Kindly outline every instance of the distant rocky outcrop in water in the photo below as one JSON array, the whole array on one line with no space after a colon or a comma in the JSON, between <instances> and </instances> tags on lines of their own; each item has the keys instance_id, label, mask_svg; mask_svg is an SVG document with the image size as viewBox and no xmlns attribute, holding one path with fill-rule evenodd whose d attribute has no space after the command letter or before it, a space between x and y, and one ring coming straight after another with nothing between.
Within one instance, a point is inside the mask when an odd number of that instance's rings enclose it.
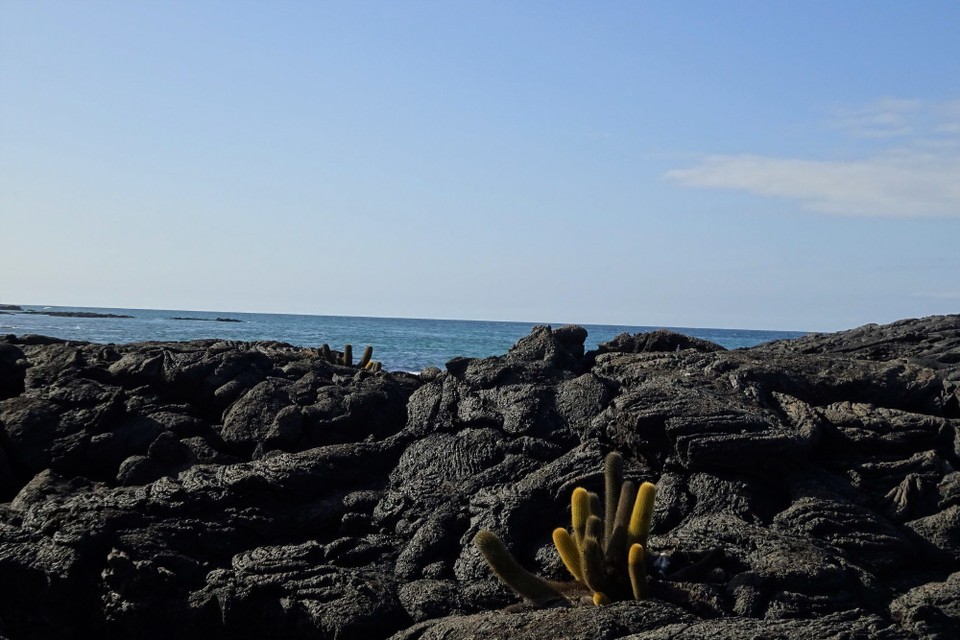
<instances>
[{"instance_id":1,"label":"distant rocky outcrop in water","mask_svg":"<svg viewBox=\"0 0 960 640\"><path fill-rule=\"evenodd\" d=\"M119 314L92 312L66 311L52 311L15 309L13 310L23 314L36 315L41 315L55 317L78 318L97 318L126 319L132 318L134 316Z\"/></svg>"},{"instance_id":2,"label":"distant rocky outcrop in water","mask_svg":"<svg viewBox=\"0 0 960 640\"><path fill-rule=\"evenodd\" d=\"M192 317L172 317L171 320L184 321L203 321L210 322L233 323L238 323L242 322L241 320L227 317L206 318Z\"/></svg>"},{"instance_id":3,"label":"distant rocky outcrop in water","mask_svg":"<svg viewBox=\"0 0 960 640\"><path fill-rule=\"evenodd\" d=\"M536 328L501 357L458 359L421 375L367 371L328 363L316 350L269 342L202 341L109 346L30 336L0 338L0 501L0 601L0 634L15 638L467 638L567 639L822 638L955 638L960 629L960 316L939 316L734 350L667 332L620 337L585 354L581 327ZM553 579L567 579L551 541L552 530L569 522L569 494L576 485L602 492L602 459L612 449L624 454L627 479L657 482L658 494L650 545L651 597L604 607L501 610L517 598L493 577L471 542L481 528L495 531L526 568Z\"/></svg>"}]
</instances>

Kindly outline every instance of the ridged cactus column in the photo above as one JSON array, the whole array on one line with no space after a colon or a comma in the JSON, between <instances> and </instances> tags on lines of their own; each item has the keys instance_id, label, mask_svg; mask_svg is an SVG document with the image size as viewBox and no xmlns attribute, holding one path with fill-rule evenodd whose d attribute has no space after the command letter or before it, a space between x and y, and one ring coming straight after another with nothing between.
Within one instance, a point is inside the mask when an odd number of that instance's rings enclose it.
<instances>
[{"instance_id":1,"label":"ridged cactus column","mask_svg":"<svg viewBox=\"0 0 960 640\"><path fill-rule=\"evenodd\" d=\"M637 491L633 482L623 480L623 459L619 453L613 452L606 457L604 466L605 498L602 508L599 498L582 487L575 488L571 498L571 533L560 527L553 532L554 543L564 564L574 579L594 592L594 602L598 605L621 599L639 599L645 596L647 589L646 558L644 551L651 526L656 486L646 481Z\"/></svg>"},{"instance_id":2,"label":"ridged cactus column","mask_svg":"<svg viewBox=\"0 0 960 640\"><path fill-rule=\"evenodd\" d=\"M574 579L573 589L547 581L523 569L495 534L489 531L479 531L474 542L498 578L517 593L537 606L568 602L565 593L583 593L586 588L592 592L592 602L599 607L618 600L639 599L646 597L648 586L646 547L651 527L656 489L652 483L646 481L636 490L633 482L623 480L623 458L615 451L606 457L604 466L605 500L581 487L575 487L571 497L571 529L558 528L553 531L553 541L564 565Z\"/></svg>"}]
</instances>

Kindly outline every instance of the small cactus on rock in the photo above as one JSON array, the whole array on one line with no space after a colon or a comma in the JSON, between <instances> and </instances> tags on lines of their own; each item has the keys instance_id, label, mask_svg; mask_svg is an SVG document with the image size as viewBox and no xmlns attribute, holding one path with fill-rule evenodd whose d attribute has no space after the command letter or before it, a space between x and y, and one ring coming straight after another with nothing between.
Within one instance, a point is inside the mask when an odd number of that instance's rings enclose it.
<instances>
[{"instance_id":1,"label":"small cactus on rock","mask_svg":"<svg viewBox=\"0 0 960 640\"><path fill-rule=\"evenodd\" d=\"M378 361L372 360L373 350L373 346L367 346L357 364L353 364L352 345L346 344L342 352L336 352L330 349L329 344L323 344L319 350L319 354L324 361L331 364L353 367L366 370L372 373L376 373L382 371L382 364Z\"/></svg>"},{"instance_id":2,"label":"small cactus on rock","mask_svg":"<svg viewBox=\"0 0 960 640\"><path fill-rule=\"evenodd\" d=\"M589 589L594 605L601 606L619 600L639 600L646 597L648 587L646 548L651 525L656 489L652 483L644 482L637 491L631 481L623 481L623 460L619 453L611 452L605 459L605 518L599 497L580 487L574 489L571 499L571 531L561 527L553 530L553 541L564 565L573 577L574 583L555 583L544 580L523 569L495 534L489 531L479 531L474 542L494 572L502 582L536 606L560 602L569 604L566 594Z\"/></svg>"}]
</instances>

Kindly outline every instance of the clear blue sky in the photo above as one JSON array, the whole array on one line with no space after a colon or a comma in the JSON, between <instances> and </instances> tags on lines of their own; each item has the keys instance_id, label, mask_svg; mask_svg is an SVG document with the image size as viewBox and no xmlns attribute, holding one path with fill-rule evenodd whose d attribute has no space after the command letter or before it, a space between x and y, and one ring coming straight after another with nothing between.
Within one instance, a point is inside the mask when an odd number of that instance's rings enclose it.
<instances>
[{"instance_id":1,"label":"clear blue sky","mask_svg":"<svg viewBox=\"0 0 960 640\"><path fill-rule=\"evenodd\" d=\"M829 330L960 309L960 1L782 2L544 2L42 1L0 0L0 303L780 329Z\"/></svg>"}]
</instances>

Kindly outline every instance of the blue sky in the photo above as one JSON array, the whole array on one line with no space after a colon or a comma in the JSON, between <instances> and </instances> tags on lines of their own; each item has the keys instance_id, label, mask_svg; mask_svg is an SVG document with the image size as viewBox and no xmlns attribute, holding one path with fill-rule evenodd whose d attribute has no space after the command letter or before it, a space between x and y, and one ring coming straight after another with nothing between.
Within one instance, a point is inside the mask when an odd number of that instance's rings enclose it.
<instances>
[{"instance_id":1,"label":"blue sky","mask_svg":"<svg viewBox=\"0 0 960 640\"><path fill-rule=\"evenodd\" d=\"M960 310L960 2L520 2L67 2L0 0L0 303L776 329L830 330Z\"/></svg>"}]
</instances>

